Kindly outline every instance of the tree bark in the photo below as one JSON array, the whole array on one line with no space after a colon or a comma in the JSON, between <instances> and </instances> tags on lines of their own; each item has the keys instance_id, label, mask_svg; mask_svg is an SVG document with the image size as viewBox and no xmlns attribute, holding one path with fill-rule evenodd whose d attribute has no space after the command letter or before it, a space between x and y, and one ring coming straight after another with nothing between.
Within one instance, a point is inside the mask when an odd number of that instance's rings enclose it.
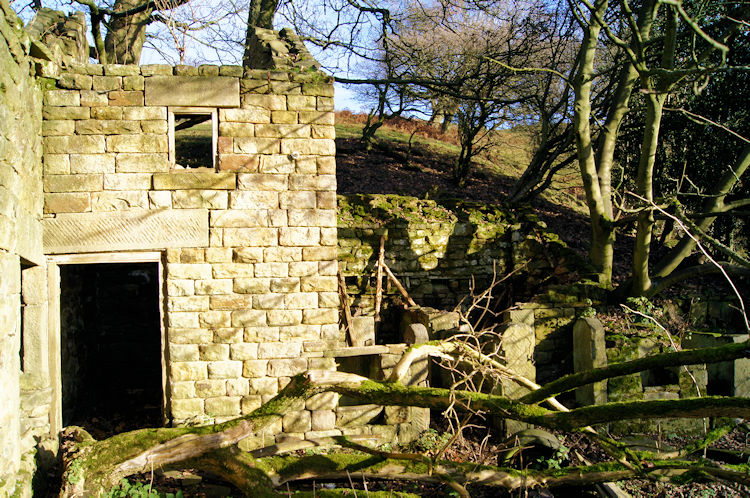
<instances>
[{"instance_id":1,"label":"tree bark","mask_svg":"<svg viewBox=\"0 0 750 498\"><path fill-rule=\"evenodd\" d=\"M75 427L66 429L75 441L65 449L63 458L65 463L62 497L96 496L114 486L123 478L135 473L150 471L154 468L173 465L192 459L199 458L208 453L232 446L241 439L257 433L278 420L281 415L293 409L300 399L306 399L315 394L324 391L325 387L309 382L304 376L296 376L277 396L260 408L245 416L220 424L202 427L143 429L117 435L103 441L96 441L82 429Z\"/></svg>"},{"instance_id":2,"label":"tree bark","mask_svg":"<svg viewBox=\"0 0 750 498\"><path fill-rule=\"evenodd\" d=\"M721 176L711 191L708 192L703 209L704 213L720 213L726 211L725 199L728 194L737 183L750 166L750 146L746 146L742 151L735 165ZM662 260L658 263L653 275L660 278L668 277L694 249L696 244L690 237L683 237L671 252ZM716 218L712 217L705 217L695 221L699 229L706 231Z\"/></svg>"},{"instance_id":3,"label":"tree bark","mask_svg":"<svg viewBox=\"0 0 750 498\"><path fill-rule=\"evenodd\" d=\"M274 29L273 25L273 21L278 5L278 0L251 0L250 3L249 10L248 27L258 27L266 29Z\"/></svg>"},{"instance_id":4,"label":"tree bark","mask_svg":"<svg viewBox=\"0 0 750 498\"><path fill-rule=\"evenodd\" d=\"M750 342L746 341L716 347L664 353L606 366L562 377L547 384L540 389L522 397L520 401L527 403L537 403L553 396L569 391L578 387L614 377L622 376L647 370L658 367L662 368L689 365L714 363L750 357Z\"/></svg>"},{"instance_id":5,"label":"tree bark","mask_svg":"<svg viewBox=\"0 0 750 498\"><path fill-rule=\"evenodd\" d=\"M646 119L637 179L637 185L638 193L646 204L643 211L638 216L637 230L633 258L633 281L631 289L631 295L641 296L646 294L651 288L651 279L649 273L649 260L654 221L654 213L650 206L653 202L653 174L664 102L667 94L654 95L650 93L647 97L647 106Z\"/></svg>"},{"instance_id":6,"label":"tree bark","mask_svg":"<svg viewBox=\"0 0 750 498\"><path fill-rule=\"evenodd\" d=\"M140 12L123 17L110 16L107 33L104 42L107 57L107 61L102 63L125 64L139 64L146 35L146 28L152 11L150 7ZM118 12L130 10L143 4L144 0L116 0L113 11Z\"/></svg>"},{"instance_id":7,"label":"tree bark","mask_svg":"<svg viewBox=\"0 0 750 498\"><path fill-rule=\"evenodd\" d=\"M250 469L257 468L249 455L232 453L230 448L241 439L262 431L285 413L296 408L302 400L320 392L331 391L373 404L428 407L444 410L450 406L492 414L549 428L568 430L616 420L641 418L722 416L750 418L750 399L721 397L627 402L577 408L566 412L556 412L496 395L473 392L403 385L399 383L377 382L355 375L332 371L314 370L295 377L275 398L250 414L228 422L207 427L144 429L118 435L103 441L95 441L81 428L67 428L74 442L64 445L63 497L96 496L111 488L123 478L134 473L150 471L155 468L172 468L187 465L216 469L222 466L228 470L221 474L252 496L263 496L268 489L267 481L260 481ZM518 471L494 473L478 472L474 475L439 470L456 479L515 488L517 482L511 479ZM602 474L601 481L619 480L617 474ZM548 476L534 483L549 485ZM241 476L231 477L232 472L239 472ZM422 462L412 462L413 465L427 465ZM273 482L274 476L266 474ZM419 474L429 473L422 469Z\"/></svg>"},{"instance_id":8,"label":"tree bark","mask_svg":"<svg viewBox=\"0 0 750 498\"><path fill-rule=\"evenodd\" d=\"M573 82L574 96L574 130L578 161L590 216L591 232L590 259L600 275L600 283L610 288L612 282L613 256L615 232L611 212L611 202L607 197L607 182L602 180L608 178L609 174L605 164L597 155L594 149L591 126L591 108L592 85L595 73L594 62L596 57L598 40L602 27L598 19L602 17L608 6L607 0L602 0L595 3L588 23L584 27L584 37L580 50L578 71Z\"/></svg>"}]
</instances>

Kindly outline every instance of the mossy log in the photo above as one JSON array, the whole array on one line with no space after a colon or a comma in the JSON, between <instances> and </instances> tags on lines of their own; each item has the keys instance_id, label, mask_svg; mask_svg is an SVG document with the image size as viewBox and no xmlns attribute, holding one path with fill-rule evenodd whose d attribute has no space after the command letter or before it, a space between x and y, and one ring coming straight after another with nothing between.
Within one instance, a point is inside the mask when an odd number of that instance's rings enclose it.
<instances>
[{"instance_id":1,"label":"mossy log","mask_svg":"<svg viewBox=\"0 0 750 498\"><path fill-rule=\"evenodd\" d=\"M79 427L66 429L71 440L63 447L65 471L61 496L97 496L130 474L168 468L198 467L220 475L250 495L259 496L273 492L273 486L286 481L279 478L280 473L272 467L262 467L249 455L232 449L239 440L258 433L275 422L287 412L296 409L300 402L319 392L332 391L375 404L411 406L445 409L451 404L549 428L568 430L625 418L638 418L727 416L750 418L750 399L714 397L674 400L638 401L577 408L566 412L554 412L535 405L529 405L491 394L403 385L399 383L377 382L356 375L329 371L314 370L297 376L273 399L252 413L225 423L203 427L143 429L117 435L102 441L96 441ZM558 475L520 476L509 470L462 470L454 466L433 472L425 462L400 460L395 472L381 472L380 477L415 479L417 474L436 479L448 477L458 482L477 482L514 489L521 482L543 485L570 480L581 483L619 480L634 470L625 468L600 472L589 469L585 476ZM331 478L342 475L340 470L311 476ZM366 467L359 461L357 473ZM368 458L390 459L370 454ZM263 479L258 469L262 470L268 479ZM296 479L306 476L303 471ZM378 473L373 471L372 477L378 477Z\"/></svg>"},{"instance_id":2,"label":"mossy log","mask_svg":"<svg viewBox=\"0 0 750 498\"><path fill-rule=\"evenodd\" d=\"M473 484L515 490L539 487L554 487L566 485L588 485L639 477L674 478L686 481L690 479L690 474L709 476L750 485L750 468L747 464L721 467L708 464L704 465L688 460L669 460L649 462L648 466L641 469L630 468L618 462L613 462L545 470L526 469L522 470L500 467L448 461L439 461L431 468L424 462L384 458L364 453L332 453L323 455L291 456L277 456L255 460L256 467L265 469L276 486L302 479L347 479L347 473L368 479L382 479L411 480L426 482L445 482L445 478L438 475L446 476L462 484Z\"/></svg>"},{"instance_id":3,"label":"mossy log","mask_svg":"<svg viewBox=\"0 0 750 498\"><path fill-rule=\"evenodd\" d=\"M62 436L69 440L63 446L63 461L64 467L62 497L97 496L114 486L123 478L135 473L151 471L156 468L167 468L178 463L198 459L208 453L235 445L239 440L259 432L275 422L288 411L292 411L296 403L324 390L308 381L304 376L296 376L280 394L258 409L247 415L224 423L201 427L141 429L117 435L102 441L96 441L84 430L77 427L67 428Z\"/></svg>"},{"instance_id":4,"label":"mossy log","mask_svg":"<svg viewBox=\"0 0 750 498\"><path fill-rule=\"evenodd\" d=\"M536 403L557 395L585 385L611 378L640 372L655 368L675 367L687 365L708 364L750 357L750 340L740 343L734 343L716 347L665 353L614 364L564 376L547 384L540 389L529 393L519 400L525 403Z\"/></svg>"}]
</instances>

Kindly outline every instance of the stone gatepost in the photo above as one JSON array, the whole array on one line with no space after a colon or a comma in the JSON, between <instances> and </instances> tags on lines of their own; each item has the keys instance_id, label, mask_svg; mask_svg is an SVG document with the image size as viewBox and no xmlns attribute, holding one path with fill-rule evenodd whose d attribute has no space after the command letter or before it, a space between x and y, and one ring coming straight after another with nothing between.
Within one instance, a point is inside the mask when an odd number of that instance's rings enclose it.
<instances>
[{"instance_id":1,"label":"stone gatepost","mask_svg":"<svg viewBox=\"0 0 750 498\"><path fill-rule=\"evenodd\" d=\"M717 394L742 397L750 397L750 358L740 358L735 360L710 364L706 366L708 376L709 394ZM716 334L693 332L690 337L683 340L682 345L686 348L704 348L720 346L731 343L740 343L748 340L748 334ZM724 392L715 392L714 389L718 389Z\"/></svg>"},{"instance_id":2,"label":"stone gatepost","mask_svg":"<svg viewBox=\"0 0 750 498\"><path fill-rule=\"evenodd\" d=\"M573 342L574 346L573 353L575 373L582 372L607 365L605 334L603 326L599 320L593 317L585 317L577 320L573 329ZM576 401L581 405L605 404L607 400L607 380L590 384L576 389Z\"/></svg>"},{"instance_id":3,"label":"stone gatepost","mask_svg":"<svg viewBox=\"0 0 750 498\"><path fill-rule=\"evenodd\" d=\"M505 365L516 374L523 376L532 381L536 381L536 368L533 361L536 340L534 328L526 323L512 323L507 324L502 333L502 340L500 354L505 360ZM516 400L527 393L527 389L507 378L503 378L500 385L500 394ZM504 419L500 425L503 432L506 437L532 426L525 423Z\"/></svg>"}]
</instances>

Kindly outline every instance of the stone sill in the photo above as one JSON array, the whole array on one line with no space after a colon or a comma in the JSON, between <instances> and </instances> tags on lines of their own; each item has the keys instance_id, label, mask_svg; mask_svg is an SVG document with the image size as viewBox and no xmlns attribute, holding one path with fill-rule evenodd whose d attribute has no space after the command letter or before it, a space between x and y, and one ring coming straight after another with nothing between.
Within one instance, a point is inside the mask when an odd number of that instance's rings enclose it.
<instances>
[{"instance_id":1,"label":"stone sill","mask_svg":"<svg viewBox=\"0 0 750 498\"><path fill-rule=\"evenodd\" d=\"M407 344L392 344L388 345L377 345L369 346L347 347L326 352L324 357L346 357L372 355L387 354L400 354L407 348Z\"/></svg>"}]
</instances>

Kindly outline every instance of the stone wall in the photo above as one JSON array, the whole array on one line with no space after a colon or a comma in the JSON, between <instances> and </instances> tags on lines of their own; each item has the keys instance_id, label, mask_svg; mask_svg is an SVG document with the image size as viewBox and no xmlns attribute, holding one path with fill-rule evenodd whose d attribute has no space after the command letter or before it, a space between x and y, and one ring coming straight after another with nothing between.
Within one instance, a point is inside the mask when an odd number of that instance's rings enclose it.
<instances>
[{"instance_id":1,"label":"stone wall","mask_svg":"<svg viewBox=\"0 0 750 498\"><path fill-rule=\"evenodd\" d=\"M554 290L539 296L535 302L516 303L514 308L505 313L505 322L524 324L534 329L535 343L533 357L536 368L536 379L541 385L564 375L572 373L574 368L573 342L573 327L577 319L593 312L592 304L597 303L596 296L601 290L592 285L577 289L566 295L572 299L557 299L562 296ZM576 297L576 291L582 295L591 294L594 299Z\"/></svg>"},{"instance_id":2,"label":"stone wall","mask_svg":"<svg viewBox=\"0 0 750 498\"><path fill-rule=\"evenodd\" d=\"M647 305L643 312L656 317L672 330L671 334L641 316L625 316L615 320L607 320L607 328L596 317L588 317L577 320L574 327L574 342L575 372L677 350L705 348L747 341L748 333L704 332L692 329L697 323L689 324L676 314L675 301L668 301L661 309L645 301ZM747 397L750 393L750 360L741 358L732 361L676 367L656 368L610 379L577 389L576 396L579 405L600 404L608 402L640 400L669 400L710 395ZM678 433L700 434L704 429L703 419L664 418L648 420L629 420L610 423L608 429L614 434L652 433L663 431ZM685 316L696 318L688 303Z\"/></svg>"},{"instance_id":3,"label":"stone wall","mask_svg":"<svg viewBox=\"0 0 750 498\"><path fill-rule=\"evenodd\" d=\"M42 94L34 78L35 61L28 55L32 44L20 21L5 0L0 2L0 27L5 43L0 43L0 334L0 496L30 496L30 474L34 468L33 450L37 440L46 439L49 431L49 416L50 390L48 385L46 347L43 340L46 332L46 281L40 220L42 213L41 112Z\"/></svg>"},{"instance_id":4,"label":"stone wall","mask_svg":"<svg viewBox=\"0 0 750 498\"><path fill-rule=\"evenodd\" d=\"M164 250L165 280L168 408L172 423L229 419L252 411L278 392L292 376L309 368L336 368L333 358L323 358L325 351L345 344L338 326L334 120L332 82L319 72L245 70L236 66L163 66L73 65L44 96L44 174L45 250L49 253L70 253ZM169 156L174 111L186 110L191 113L215 113L216 167L182 168ZM277 430L300 434L334 429L334 403L311 400L306 410L279 419Z\"/></svg>"},{"instance_id":5,"label":"stone wall","mask_svg":"<svg viewBox=\"0 0 750 498\"><path fill-rule=\"evenodd\" d=\"M372 314L374 307L374 277L381 236L385 236L385 262L404 284L412 298L420 305L446 309L452 308L469 293L472 283L477 291L484 290L492 281L494 276L499 280L515 270L518 275L508 280L499 289L508 302L521 301L534 294L540 286L567 280L580 272L584 265L530 210L455 201L440 202L393 195L340 195L339 200L339 264L354 306L366 314ZM387 285L386 295L399 301L397 288Z\"/></svg>"},{"instance_id":6,"label":"stone wall","mask_svg":"<svg viewBox=\"0 0 750 498\"><path fill-rule=\"evenodd\" d=\"M55 67L52 72L57 73L60 64L81 63L87 62L89 58L89 47L87 39L87 26L85 12L75 12L67 16L63 12L43 7L36 11L34 17L26 28L32 39L39 41L51 54L50 59L55 63L50 65Z\"/></svg>"},{"instance_id":7,"label":"stone wall","mask_svg":"<svg viewBox=\"0 0 750 498\"><path fill-rule=\"evenodd\" d=\"M243 65L257 69L288 69L295 68L301 70L307 70L314 67L319 68L320 64L312 57L299 37L291 28L285 28L277 32L273 30L257 27L253 27L247 42L249 47L245 54Z\"/></svg>"},{"instance_id":8,"label":"stone wall","mask_svg":"<svg viewBox=\"0 0 750 498\"><path fill-rule=\"evenodd\" d=\"M580 257L567 248L530 210L465 202L440 202L393 195L339 195L339 263L355 313L367 316L374 314L375 272L381 236L385 236L385 262L397 276L418 305L451 310L474 289L480 293L496 279L500 280L513 273L494 290L496 311L511 309L502 317L506 323L525 326L535 335L533 354L536 378L543 383L573 371L572 329L575 319L602 299L602 290L593 282L587 282L581 277L590 271ZM403 300L395 285L385 284L384 319L375 339L378 344L404 342L403 332L398 328Z\"/></svg>"},{"instance_id":9,"label":"stone wall","mask_svg":"<svg viewBox=\"0 0 750 498\"><path fill-rule=\"evenodd\" d=\"M610 402L637 400L664 400L688 397L705 396L708 380L706 365L701 364L680 368L661 368L609 379L606 384L607 398ZM622 362L673 350L673 346L663 332L647 324L640 325L634 324L628 333L608 331L606 335L607 345L606 355L608 363ZM615 434L652 433L664 430L680 433L700 433L703 429L703 419L677 419L631 420L610 423L610 431Z\"/></svg>"}]
</instances>

